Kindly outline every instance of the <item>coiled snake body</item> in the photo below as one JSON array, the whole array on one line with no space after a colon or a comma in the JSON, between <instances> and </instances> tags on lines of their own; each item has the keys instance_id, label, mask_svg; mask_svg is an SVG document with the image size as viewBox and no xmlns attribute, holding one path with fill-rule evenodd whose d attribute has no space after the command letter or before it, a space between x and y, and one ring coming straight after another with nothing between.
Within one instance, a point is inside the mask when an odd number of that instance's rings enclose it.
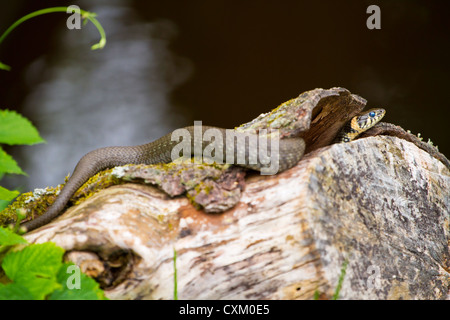
<instances>
[{"instance_id":1,"label":"coiled snake body","mask_svg":"<svg viewBox=\"0 0 450 320\"><path fill-rule=\"evenodd\" d=\"M109 147L97 149L88 153L80 159L72 175L54 202L43 215L22 224L26 231L30 231L48 223L55 218L60 215L74 193L91 177L102 170L128 164L147 164L168 163L172 161L172 149L179 143L172 140L172 134L168 134L148 144L136 146L116 147ZM337 142L348 142L353 140L361 133L379 122L386 112L382 109L371 109L355 117L345 125L341 132L337 137ZM279 140L279 172L283 171L292 167L302 158L305 148L304 140L300 138L288 138ZM224 138L222 142L224 158L230 147L236 158L242 151L245 155L245 163L237 165L256 170L260 170L265 164L258 162L254 164L249 164L249 144L238 145L236 139L232 146L225 140L226 134L226 129L202 126L202 133L210 129L218 130ZM191 142L193 147L195 143L200 143L203 151L210 142L206 142L200 137L196 136L194 127L186 127L187 132L194 138Z\"/></svg>"}]
</instances>

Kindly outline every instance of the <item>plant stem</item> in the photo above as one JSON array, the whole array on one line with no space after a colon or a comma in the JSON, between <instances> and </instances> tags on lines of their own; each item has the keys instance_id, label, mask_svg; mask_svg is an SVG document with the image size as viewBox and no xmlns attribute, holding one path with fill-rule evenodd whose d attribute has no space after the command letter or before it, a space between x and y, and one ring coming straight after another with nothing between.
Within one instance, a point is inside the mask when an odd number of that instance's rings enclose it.
<instances>
[{"instance_id":1,"label":"plant stem","mask_svg":"<svg viewBox=\"0 0 450 320\"><path fill-rule=\"evenodd\" d=\"M174 255L173 256L174 276L174 300L178 300L177 287L177 272L176 263L177 253L175 247L173 250Z\"/></svg>"},{"instance_id":2,"label":"plant stem","mask_svg":"<svg viewBox=\"0 0 450 320\"><path fill-rule=\"evenodd\" d=\"M346 259L343 263L341 268L341 272L335 292L332 298L332 300L337 300L339 296L340 291L342 287L343 281L345 277L348 264L348 259Z\"/></svg>"},{"instance_id":3,"label":"plant stem","mask_svg":"<svg viewBox=\"0 0 450 320\"><path fill-rule=\"evenodd\" d=\"M50 7L52 8L41 9L26 15L15 22L1 35L0 40L0 45L8 34L18 26L24 22L34 17L45 14L57 12L62 12L67 13L68 7ZM101 49L105 46L106 42L106 35L104 29L95 17L95 14L84 10L79 9L83 18L91 21L98 30L100 34L101 38L99 42L91 47L92 50ZM0 62L0 69L9 70L10 67Z\"/></svg>"}]
</instances>

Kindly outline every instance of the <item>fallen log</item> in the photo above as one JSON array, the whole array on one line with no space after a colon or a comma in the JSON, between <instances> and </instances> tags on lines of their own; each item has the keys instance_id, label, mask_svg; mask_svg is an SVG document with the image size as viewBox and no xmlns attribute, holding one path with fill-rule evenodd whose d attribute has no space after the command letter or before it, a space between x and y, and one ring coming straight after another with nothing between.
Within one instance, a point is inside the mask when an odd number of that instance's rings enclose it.
<instances>
[{"instance_id":1,"label":"fallen log","mask_svg":"<svg viewBox=\"0 0 450 320\"><path fill-rule=\"evenodd\" d=\"M299 126L289 124L290 132L301 135L307 143L307 153L295 167L274 176L263 176L231 167L221 168L211 180L211 172L192 178L200 182L194 185L187 184L180 179L152 178L156 166L129 165L121 168L120 184L93 193L85 200L67 210L59 219L26 235L30 242L53 241L67 250L67 258L79 264L101 283L108 297L115 299L172 299L174 282L174 249L177 255L178 298L184 299L331 299L341 277L340 299L448 299L450 283L449 221L450 203L450 172L446 162L423 150L414 139L410 141L394 136L374 134L347 144L330 144L340 127L331 125L334 115L342 123L365 107L365 100L341 88L327 90L318 89L301 95L292 104L300 108L290 114L307 123ZM206 213L204 207L225 208L223 213ZM269 123L282 122L271 114ZM257 118L246 127L255 127L259 123ZM342 265L346 265L346 276L341 276ZM174 187L177 183L189 188L182 189ZM234 203L222 204L231 197ZM222 199L217 195L227 191ZM189 200L184 194L192 192ZM196 172L199 168L189 167Z\"/></svg>"}]
</instances>

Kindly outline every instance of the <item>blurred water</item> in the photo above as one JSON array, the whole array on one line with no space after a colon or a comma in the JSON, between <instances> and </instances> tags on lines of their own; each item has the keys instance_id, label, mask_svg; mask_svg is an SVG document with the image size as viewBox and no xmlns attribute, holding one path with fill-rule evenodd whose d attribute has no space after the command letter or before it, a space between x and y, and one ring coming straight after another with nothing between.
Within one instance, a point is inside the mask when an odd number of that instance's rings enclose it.
<instances>
[{"instance_id":1,"label":"blurred water","mask_svg":"<svg viewBox=\"0 0 450 320\"><path fill-rule=\"evenodd\" d=\"M174 105L169 100L169 95L176 86L185 81L191 72L191 66L187 59L175 55L167 48L177 31L176 26L168 20L162 20L151 23L140 20L126 0L106 1L97 0L94 7L92 1L84 1L89 3L89 10L101 16L101 23L106 30L108 43L103 50L90 51L89 47L100 39L98 32L90 23L81 30L60 30L60 42L50 61L44 56L37 60L27 69L26 76L28 84L32 89L25 99L21 112L30 117L47 143L30 147L15 148L15 156L20 159L20 165L26 172L33 173L20 182L24 190L61 183L67 173L72 171L79 159L87 152L97 148L112 145L132 145L146 143L161 136L183 124L180 112L174 112ZM8 182L15 188L19 181L11 179Z\"/></svg>"}]
</instances>

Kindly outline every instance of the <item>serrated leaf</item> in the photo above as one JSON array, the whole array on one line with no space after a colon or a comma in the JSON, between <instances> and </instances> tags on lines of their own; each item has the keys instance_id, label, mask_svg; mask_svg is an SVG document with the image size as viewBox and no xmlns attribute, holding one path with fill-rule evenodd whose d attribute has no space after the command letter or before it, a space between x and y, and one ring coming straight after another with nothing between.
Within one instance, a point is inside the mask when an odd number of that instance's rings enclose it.
<instances>
[{"instance_id":1,"label":"serrated leaf","mask_svg":"<svg viewBox=\"0 0 450 320\"><path fill-rule=\"evenodd\" d=\"M19 235L15 233L11 230L0 227L0 246L8 246L18 244L26 244L27 242L24 238Z\"/></svg>"},{"instance_id":2,"label":"serrated leaf","mask_svg":"<svg viewBox=\"0 0 450 320\"><path fill-rule=\"evenodd\" d=\"M43 278L52 277L56 275L60 267L64 250L53 243L48 242L46 243L29 245L21 251L11 252L4 256L2 267L6 275L13 281L20 282L22 278L28 278L29 274Z\"/></svg>"},{"instance_id":3,"label":"serrated leaf","mask_svg":"<svg viewBox=\"0 0 450 320\"><path fill-rule=\"evenodd\" d=\"M20 144L26 144L28 145L45 142L39 135L37 130L28 119L14 111L8 110L0 110L0 143L3 143L11 145Z\"/></svg>"},{"instance_id":4,"label":"serrated leaf","mask_svg":"<svg viewBox=\"0 0 450 320\"><path fill-rule=\"evenodd\" d=\"M48 242L41 244L33 244L26 247L23 250L14 252L8 252L3 259L2 267L7 277L14 282L24 286L28 289L35 299L43 299L56 289L62 287L57 281L56 277L62 264L62 257L65 251L53 243Z\"/></svg>"},{"instance_id":5,"label":"serrated leaf","mask_svg":"<svg viewBox=\"0 0 450 320\"><path fill-rule=\"evenodd\" d=\"M20 168L15 160L0 147L0 172L4 173L15 174L21 174L26 175L26 173Z\"/></svg>"},{"instance_id":6,"label":"serrated leaf","mask_svg":"<svg viewBox=\"0 0 450 320\"><path fill-rule=\"evenodd\" d=\"M10 283L6 285L0 285L0 300L30 300L34 299L34 297L26 287L22 285L15 283Z\"/></svg>"},{"instance_id":7,"label":"serrated leaf","mask_svg":"<svg viewBox=\"0 0 450 320\"><path fill-rule=\"evenodd\" d=\"M45 277L39 276L35 276L31 274L26 274L18 281L14 282L27 288L35 300L43 300L48 296L54 291L61 288L61 284L58 283L56 279L56 275L49 275Z\"/></svg>"},{"instance_id":8,"label":"serrated leaf","mask_svg":"<svg viewBox=\"0 0 450 320\"><path fill-rule=\"evenodd\" d=\"M107 299L104 295L103 291L99 288L99 284L93 279L82 273L81 272L78 267L71 263L66 263L61 268L57 277L58 281L61 285L61 288L54 291L50 296L49 300L103 300ZM74 285L74 281L79 281L79 290Z\"/></svg>"},{"instance_id":9,"label":"serrated leaf","mask_svg":"<svg viewBox=\"0 0 450 320\"><path fill-rule=\"evenodd\" d=\"M20 192L18 191L11 191L5 188L0 186L0 199L3 200L10 201L17 197L18 196Z\"/></svg>"}]
</instances>

